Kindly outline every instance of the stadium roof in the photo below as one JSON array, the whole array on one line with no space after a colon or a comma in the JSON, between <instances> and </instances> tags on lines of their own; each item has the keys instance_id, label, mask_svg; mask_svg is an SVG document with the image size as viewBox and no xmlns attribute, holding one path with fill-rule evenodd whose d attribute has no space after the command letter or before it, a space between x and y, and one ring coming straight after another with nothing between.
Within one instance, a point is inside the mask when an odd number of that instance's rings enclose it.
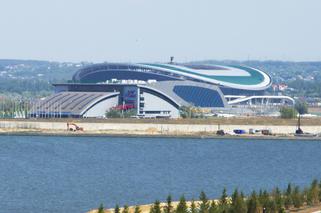
<instances>
[{"instance_id":1,"label":"stadium roof","mask_svg":"<svg viewBox=\"0 0 321 213\"><path fill-rule=\"evenodd\" d=\"M82 115L93 106L101 101L119 94L119 92L61 92L59 93L53 94L34 106L35 107L31 110L35 113L46 114L50 113L54 114L58 114L60 113L64 115Z\"/></svg>"},{"instance_id":2,"label":"stadium roof","mask_svg":"<svg viewBox=\"0 0 321 213\"><path fill-rule=\"evenodd\" d=\"M141 63L137 64L121 63L105 63L101 64L95 64L84 68L75 73L73 80L82 82L82 79L86 78L90 78L89 76L102 72L104 78L112 78L115 73L121 73L122 71L136 73L138 75L132 75L131 78L137 77L137 81L142 75L139 76L138 73L145 73L145 77L150 76L147 78L153 78L153 75L158 77L162 76L162 79L173 80L186 80L202 82L238 89L251 90L263 90L268 88L272 83L269 75L262 71L252 68L244 66L234 66L212 65L179 64ZM114 73L107 74L110 70ZM103 82L105 79L98 78ZM127 74L125 77L130 78Z\"/></svg>"},{"instance_id":3,"label":"stadium roof","mask_svg":"<svg viewBox=\"0 0 321 213\"><path fill-rule=\"evenodd\" d=\"M219 85L240 89L247 89L260 90L268 88L271 84L271 79L269 75L264 72L257 69L252 68L243 66L233 66L211 65L186 65L164 64L141 64L150 68L161 69L186 76L205 81L209 83L213 83Z\"/></svg>"}]
</instances>

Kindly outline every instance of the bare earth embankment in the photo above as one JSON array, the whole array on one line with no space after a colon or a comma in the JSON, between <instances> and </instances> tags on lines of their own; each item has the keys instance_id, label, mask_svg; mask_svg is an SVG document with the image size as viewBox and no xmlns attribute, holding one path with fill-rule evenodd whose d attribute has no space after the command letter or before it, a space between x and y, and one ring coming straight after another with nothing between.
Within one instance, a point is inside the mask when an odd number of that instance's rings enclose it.
<instances>
[{"instance_id":1,"label":"bare earth embankment","mask_svg":"<svg viewBox=\"0 0 321 213\"><path fill-rule=\"evenodd\" d=\"M151 124L192 124L215 125L220 124L225 125L229 124L250 125L276 125L289 126L287 125L293 126L297 125L297 119L283 119L275 117L241 117L223 118L214 117L210 118L204 118L182 119L151 119L121 118L96 119L87 118L85 119L56 119L52 118L48 119L0 119L0 121L20 121L43 122L60 122L67 123L65 122L86 123L130 123L134 124L138 123ZM302 125L312 126L317 125L321 126L321 118L302 118Z\"/></svg>"},{"instance_id":2,"label":"bare earth embankment","mask_svg":"<svg viewBox=\"0 0 321 213\"><path fill-rule=\"evenodd\" d=\"M246 117L244 118L221 118L199 119L180 119L176 120L154 119L65 119L22 119L0 120L0 134L51 135L65 135L74 136L91 135L95 136L98 135L141 136L150 136L203 137L216 137L216 130L224 130L228 135L227 137L250 137L261 138L266 137L270 138L277 137L288 137L293 138L297 123L297 119L285 119L257 117ZM321 119L317 118L312 118L308 119L302 119L302 129L306 132L317 134L321 134ZM261 134L236 136L232 134L234 129L241 129L249 131L249 129L260 130L266 129L271 130L273 136L264 136ZM67 131L67 122L75 123L85 131L77 131L75 132Z\"/></svg>"}]
</instances>

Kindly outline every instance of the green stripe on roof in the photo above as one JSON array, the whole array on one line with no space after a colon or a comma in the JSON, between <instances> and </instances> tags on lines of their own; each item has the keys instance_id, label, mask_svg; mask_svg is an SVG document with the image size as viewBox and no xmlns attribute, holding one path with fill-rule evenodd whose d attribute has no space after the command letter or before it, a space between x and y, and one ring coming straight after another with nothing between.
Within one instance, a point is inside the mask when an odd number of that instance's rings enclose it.
<instances>
[{"instance_id":1,"label":"green stripe on roof","mask_svg":"<svg viewBox=\"0 0 321 213\"><path fill-rule=\"evenodd\" d=\"M262 83L264 80L264 76L259 72L251 68L240 66L226 66L236 68L247 71L250 75L251 76L213 76L201 74L197 73L197 71L193 72L183 69L184 68L173 67L169 65L161 64L143 64L141 65L145 65L168 69L178 71L185 73L192 74L211 79L224 82L236 84L245 85L256 85Z\"/></svg>"}]
</instances>

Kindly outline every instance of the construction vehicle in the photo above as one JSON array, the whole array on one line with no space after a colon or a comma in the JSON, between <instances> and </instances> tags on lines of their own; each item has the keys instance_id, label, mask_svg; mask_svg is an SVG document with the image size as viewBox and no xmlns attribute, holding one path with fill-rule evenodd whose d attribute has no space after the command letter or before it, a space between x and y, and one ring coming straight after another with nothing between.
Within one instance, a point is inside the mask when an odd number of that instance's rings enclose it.
<instances>
[{"instance_id":1,"label":"construction vehicle","mask_svg":"<svg viewBox=\"0 0 321 213\"><path fill-rule=\"evenodd\" d=\"M74 123L68 122L67 125L67 131L75 131L73 132L78 131L83 131L85 130L81 127L80 127Z\"/></svg>"},{"instance_id":2,"label":"construction vehicle","mask_svg":"<svg viewBox=\"0 0 321 213\"><path fill-rule=\"evenodd\" d=\"M261 132L263 135L272 135L272 130L270 129L262 129Z\"/></svg>"},{"instance_id":3,"label":"construction vehicle","mask_svg":"<svg viewBox=\"0 0 321 213\"><path fill-rule=\"evenodd\" d=\"M224 136L226 133L225 134L224 130L217 130L216 133L216 135L220 136Z\"/></svg>"},{"instance_id":4,"label":"construction vehicle","mask_svg":"<svg viewBox=\"0 0 321 213\"><path fill-rule=\"evenodd\" d=\"M316 134L305 132L301 129L301 116L299 113L298 119L297 128L295 132L294 136L301 137L315 137L318 135Z\"/></svg>"}]
</instances>

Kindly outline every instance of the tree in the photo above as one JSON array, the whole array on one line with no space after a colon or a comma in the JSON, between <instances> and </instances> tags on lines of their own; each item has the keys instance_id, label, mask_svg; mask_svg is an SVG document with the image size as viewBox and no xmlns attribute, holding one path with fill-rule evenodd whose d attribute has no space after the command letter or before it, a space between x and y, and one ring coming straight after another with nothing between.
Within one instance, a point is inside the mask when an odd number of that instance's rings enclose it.
<instances>
[{"instance_id":1,"label":"tree","mask_svg":"<svg viewBox=\"0 0 321 213\"><path fill-rule=\"evenodd\" d=\"M181 107L180 108L180 116L183 118L192 118L192 108L187 106L183 106Z\"/></svg>"},{"instance_id":2,"label":"tree","mask_svg":"<svg viewBox=\"0 0 321 213\"><path fill-rule=\"evenodd\" d=\"M158 200L156 200L150 209L150 213L161 213L160 201Z\"/></svg>"},{"instance_id":3,"label":"tree","mask_svg":"<svg viewBox=\"0 0 321 213\"><path fill-rule=\"evenodd\" d=\"M222 194L220 200L220 206L221 212L227 212L229 208L228 197L227 192L225 187L222 192Z\"/></svg>"},{"instance_id":4,"label":"tree","mask_svg":"<svg viewBox=\"0 0 321 213\"><path fill-rule=\"evenodd\" d=\"M295 118L297 116L297 112L294 108L290 107L282 107L280 110L281 118L288 119Z\"/></svg>"},{"instance_id":5,"label":"tree","mask_svg":"<svg viewBox=\"0 0 321 213\"><path fill-rule=\"evenodd\" d=\"M303 204L303 198L300 192L300 190L298 186L296 186L293 191L292 196L293 204L295 208L300 208Z\"/></svg>"},{"instance_id":6,"label":"tree","mask_svg":"<svg viewBox=\"0 0 321 213\"><path fill-rule=\"evenodd\" d=\"M103 204L100 204L99 208L98 209L98 213L104 213L104 208Z\"/></svg>"},{"instance_id":7,"label":"tree","mask_svg":"<svg viewBox=\"0 0 321 213\"><path fill-rule=\"evenodd\" d=\"M308 112L308 107L306 102L302 101L296 101L295 106L295 108L300 115L303 114L309 113Z\"/></svg>"},{"instance_id":8,"label":"tree","mask_svg":"<svg viewBox=\"0 0 321 213\"><path fill-rule=\"evenodd\" d=\"M291 183L289 183L286 191L285 194L284 204L286 209L288 209L293 205L292 196L291 198L292 191L292 187Z\"/></svg>"},{"instance_id":9,"label":"tree","mask_svg":"<svg viewBox=\"0 0 321 213\"><path fill-rule=\"evenodd\" d=\"M320 188L319 195L319 200L321 203L321 181L320 179L319 186L319 190Z\"/></svg>"},{"instance_id":10,"label":"tree","mask_svg":"<svg viewBox=\"0 0 321 213\"><path fill-rule=\"evenodd\" d=\"M198 210L195 204L194 198L193 200L192 198L190 209L190 213L198 213Z\"/></svg>"},{"instance_id":11,"label":"tree","mask_svg":"<svg viewBox=\"0 0 321 213\"><path fill-rule=\"evenodd\" d=\"M120 213L120 209L118 204L116 204L114 211L114 213Z\"/></svg>"},{"instance_id":12,"label":"tree","mask_svg":"<svg viewBox=\"0 0 321 213\"><path fill-rule=\"evenodd\" d=\"M185 198L184 196L181 196L179 202L177 206L176 211L175 213L187 213L189 212L188 209Z\"/></svg>"},{"instance_id":13,"label":"tree","mask_svg":"<svg viewBox=\"0 0 321 213\"><path fill-rule=\"evenodd\" d=\"M120 118L121 116L121 111L116 109L110 109L110 110L106 112L106 117L109 118Z\"/></svg>"},{"instance_id":14,"label":"tree","mask_svg":"<svg viewBox=\"0 0 321 213\"><path fill-rule=\"evenodd\" d=\"M220 201L221 205L227 205L228 203L228 197L227 193L226 188L224 188L221 196Z\"/></svg>"},{"instance_id":15,"label":"tree","mask_svg":"<svg viewBox=\"0 0 321 213\"><path fill-rule=\"evenodd\" d=\"M310 205L308 201L309 195L309 191L310 191L309 187L305 187L302 192L301 194L302 200L303 205L305 203L309 205Z\"/></svg>"},{"instance_id":16,"label":"tree","mask_svg":"<svg viewBox=\"0 0 321 213\"><path fill-rule=\"evenodd\" d=\"M135 116L136 114L136 110L134 109L122 110L114 108L110 109L110 110L105 113L107 114L105 114L107 118L130 118L131 116Z\"/></svg>"},{"instance_id":17,"label":"tree","mask_svg":"<svg viewBox=\"0 0 321 213\"><path fill-rule=\"evenodd\" d=\"M308 191L308 195L307 200L309 205L317 205L319 202L319 197L320 189L318 183L318 182L315 178L311 184L311 185Z\"/></svg>"},{"instance_id":18,"label":"tree","mask_svg":"<svg viewBox=\"0 0 321 213\"><path fill-rule=\"evenodd\" d=\"M274 199L269 199L269 200L265 207L262 208L265 209L265 212L273 213L277 213L280 212L278 209L277 205Z\"/></svg>"},{"instance_id":19,"label":"tree","mask_svg":"<svg viewBox=\"0 0 321 213\"><path fill-rule=\"evenodd\" d=\"M210 204L209 211L209 213L218 213L219 211L218 205L216 203L214 199Z\"/></svg>"},{"instance_id":20,"label":"tree","mask_svg":"<svg viewBox=\"0 0 321 213\"><path fill-rule=\"evenodd\" d=\"M247 208L247 212L250 213L260 213L262 208L261 207L261 206L257 197L257 195L255 191L254 190L248 200Z\"/></svg>"},{"instance_id":21,"label":"tree","mask_svg":"<svg viewBox=\"0 0 321 213\"><path fill-rule=\"evenodd\" d=\"M231 212L234 213L246 213L247 211L246 203L245 203L243 195L242 197L242 192L240 195L237 189L233 192L232 197Z\"/></svg>"},{"instance_id":22,"label":"tree","mask_svg":"<svg viewBox=\"0 0 321 213\"><path fill-rule=\"evenodd\" d=\"M134 213L141 213L141 210L139 206L135 206Z\"/></svg>"},{"instance_id":23,"label":"tree","mask_svg":"<svg viewBox=\"0 0 321 213\"><path fill-rule=\"evenodd\" d=\"M260 203L261 204L263 208L267 208L269 205L270 201L270 197L269 193L265 190L264 191L260 190L258 198Z\"/></svg>"},{"instance_id":24,"label":"tree","mask_svg":"<svg viewBox=\"0 0 321 213\"><path fill-rule=\"evenodd\" d=\"M200 194L200 198L199 196L200 200L199 209L199 213L208 213L209 207L209 202L207 197L205 193L205 192L202 191Z\"/></svg>"},{"instance_id":25,"label":"tree","mask_svg":"<svg viewBox=\"0 0 321 213\"><path fill-rule=\"evenodd\" d=\"M172 199L171 195L168 195L167 200L167 202L165 206L164 207L164 213L171 213L173 208L172 203Z\"/></svg>"},{"instance_id":26,"label":"tree","mask_svg":"<svg viewBox=\"0 0 321 213\"><path fill-rule=\"evenodd\" d=\"M123 213L129 213L129 209L128 205L124 205L122 212Z\"/></svg>"},{"instance_id":27,"label":"tree","mask_svg":"<svg viewBox=\"0 0 321 213\"><path fill-rule=\"evenodd\" d=\"M283 197L282 199L282 194L279 188L277 186L273 192L273 199L276 205L278 211L279 211L283 208L284 204Z\"/></svg>"}]
</instances>

